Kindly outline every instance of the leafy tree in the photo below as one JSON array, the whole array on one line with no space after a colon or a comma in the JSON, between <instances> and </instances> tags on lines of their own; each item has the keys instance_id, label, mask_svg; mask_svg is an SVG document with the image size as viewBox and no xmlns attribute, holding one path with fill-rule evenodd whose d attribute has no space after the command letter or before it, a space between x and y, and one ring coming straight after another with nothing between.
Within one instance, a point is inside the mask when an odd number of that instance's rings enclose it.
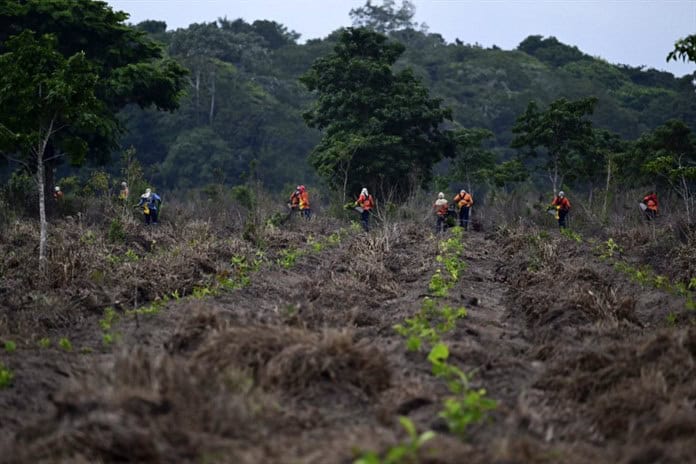
<instances>
[{"instance_id":1,"label":"leafy tree","mask_svg":"<svg viewBox=\"0 0 696 464\"><path fill-rule=\"evenodd\" d=\"M540 111L535 101L530 102L525 113L520 116L513 128L514 137L510 147L525 150L525 156L532 158L544 157L541 167L546 173L552 185L553 191L557 192L565 177L573 169L572 158L578 156L584 156L590 151L593 133L592 128L592 122L585 117L592 113L597 100L594 96L574 101L569 101L563 98L555 101L550 104L547 110Z\"/></svg>"},{"instance_id":2,"label":"leafy tree","mask_svg":"<svg viewBox=\"0 0 696 464\"><path fill-rule=\"evenodd\" d=\"M77 53L67 58L56 50L57 42L55 36L45 35L38 37L31 31L25 31L20 34L9 38L4 45L5 52L0 57L0 149L22 165L29 172L33 172L39 194L40 234L39 265L42 272L46 270L46 254L47 230L45 200L45 168L47 160L47 148L55 139L57 134L70 126L78 130L94 129L105 107L95 96L97 77L84 52ZM68 138L61 141L71 149L83 152L88 148L84 140Z\"/></svg>"},{"instance_id":3,"label":"leafy tree","mask_svg":"<svg viewBox=\"0 0 696 464\"><path fill-rule=\"evenodd\" d=\"M364 6L356 8L350 10L350 16L353 22L353 26L366 28L384 34L403 29L414 29L419 25L412 20L415 14L415 5L410 0L402 0L401 6L397 8L395 0L383 0L381 5L373 4L372 0L367 0Z\"/></svg>"},{"instance_id":4,"label":"leafy tree","mask_svg":"<svg viewBox=\"0 0 696 464\"><path fill-rule=\"evenodd\" d=\"M115 113L129 103L171 111L177 107L183 84L184 69L173 61L162 59L161 48L146 37L145 33L126 25L127 13L114 11L103 2L88 0L27 0L20 2L3 2L0 6L0 80L0 122L3 126L2 153L21 160L28 171L34 174L40 185L39 196L41 225L40 266L45 267L46 228L44 207L45 175L49 171L47 163L54 162L66 153L73 164L81 164L88 158L98 161L107 161L123 129Z\"/></svg>"},{"instance_id":5,"label":"leafy tree","mask_svg":"<svg viewBox=\"0 0 696 464\"><path fill-rule=\"evenodd\" d=\"M696 63L696 33L676 41L674 50L669 53L667 57L667 61L680 59L683 61L690 61Z\"/></svg>"},{"instance_id":6,"label":"leafy tree","mask_svg":"<svg viewBox=\"0 0 696 464\"><path fill-rule=\"evenodd\" d=\"M518 50L522 51L536 57L541 61L550 64L551 66L558 67L570 63L585 60L592 60L589 56L581 52L577 47L565 45L552 36L545 39L540 35L532 35L523 40L518 46Z\"/></svg>"},{"instance_id":7,"label":"leafy tree","mask_svg":"<svg viewBox=\"0 0 696 464\"><path fill-rule=\"evenodd\" d=\"M671 188L683 200L687 222L691 223L694 210L694 200L696 196L696 137L682 121L670 120L665 124L646 134L637 141L635 146L636 154L639 158L645 160L642 169L647 175L657 175L666 181Z\"/></svg>"},{"instance_id":8,"label":"leafy tree","mask_svg":"<svg viewBox=\"0 0 696 464\"><path fill-rule=\"evenodd\" d=\"M453 155L453 140L439 128L444 121L451 118L449 109L440 108L441 100L428 97L427 91L409 69L394 74L392 66L404 50L403 45L388 41L385 36L365 29L348 28L340 34L339 40L332 53L316 61L301 80L309 90L317 92L317 100L303 116L308 125L324 131L324 136L310 156L310 162L332 187L340 188L343 184L356 191L362 185L393 189L398 194L405 194L412 185L411 173L417 181L427 182L431 175L431 167L444 155ZM335 175L339 165L345 164L347 157L351 160L347 176Z\"/></svg>"},{"instance_id":9,"label":"leafy tree","mask_svg":"<svg viewBox=\"0 0 696 464\"><path fill-rule=\"evenodd\" d=\"M166 158L161 167L161 173L166 185L178 185L185 188L202 187L214 183L224 183L224 176L238 171L239 168L235 168L235 157L229 146L210 127L204 126L180 134L173 143Z\"/></svg>"},{"instance_id":10,"label":"leafy tree","mask_svg":"<svg viewBox=\"0 0 696 464\"><path fill-rule=\"evenodd\" d=\"M0 53L7 38L26 30L32 30L39 36L52 33L57 39L56 49L66 58L82 51L92 64L99 78L95 90L97 98L104 103L108 112L104 114L98 130L90 130L88 134L74 134L87 140L89 144L89 154L100 161L108 161L122 128L115 115L120 109L129 104L135 104L143 108L153 106L162 110L173 110L177 108L186 71L174 61L162 58L162 49L158 44L147 38L146 34L126 24L128 13L113 11L105 2L89 0L25 0L21 2L3 2L0 8Z\"/></svg>"},{"instance_id":11,"label":"leafy tree","mask_svg":"<svg viewBox=\"0 0 696 464\"><path fill-rule=\"evenodd\" d=\"M483 143L489 140L493 137L493 133L489 130L476 128L470 129L463 128L453 132L453 139L456 146L456 155L453 161L450 173L450 178L455 182L466 181L466 187L469 192L473 191L471 180L473 176L483 180L493 172L496 164L496 157L493 152L483 147Z\"/></svg>"}]
</instances>

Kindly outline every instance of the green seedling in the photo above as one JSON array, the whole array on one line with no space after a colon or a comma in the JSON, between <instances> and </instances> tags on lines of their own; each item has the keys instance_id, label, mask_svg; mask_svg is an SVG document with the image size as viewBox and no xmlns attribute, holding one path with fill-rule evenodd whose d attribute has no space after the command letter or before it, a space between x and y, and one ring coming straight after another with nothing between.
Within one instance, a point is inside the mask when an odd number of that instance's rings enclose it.
<instances>
[{"instance_id":1,"label":"green seedling","mask_svg":"<svg viewBox=\"0 0 696 464\"><path fill-rule=\"evenodd\" d=\"M125 260L131 262L137 261L139 260L139 256L135 253L135 251L129 248L125 253L124 256Z\"/></svg>"},{"instance_id":2,"label":"green seedling","mask_svg":"<svg viewBox=\"0 0 696 464\"><path fill-rule=\"evenodd\" d=\"M14 374L11 369L6 367L0 362L0 389L8 388L11 385L14 378Z\"/></svg>"},{"instance_id":3,"label":"green seedling","mask_svg":"<svg viewBox=\"0 0 696 464\"><path fill-rule=\"evenodd\" d=\"M211 296L215 294L215 291L209 287L194 287L192 291L192 297L195 299L202 299L206 297Z\"/></svg>"},{"instance_id":4,"label":"green seedling","mask_svg":"<svg viewBox=\"0 0 696 464\"><path fill-rule=\"evenodd\" d=\"M58 346L65 351L69 352L73 350L73 347L69 339L62 337L64 338L60 338L58 342Z\"/></svg>"},{"instance_id":5,"label":"green seedling","mask_svg":"<svg viewBox=\"0 0 696 464\"><path fill-rule=\"evenodd\" d=\"M677 319L677 314L671 311L670 311L666 317L667 324L672 327L673 327L676 325Z\"/></svg>"},{"instance_id":6,"label":"green seedling","mask_svg":"<svg viewBox=\"0 0 696 464\"><path fill-rule=\"evenodd\" d=\"M486 389L480 389L478 390L469 390L459 397L451 397L446 399L444 403L444 408L439 414L447 423L450 430L458 435L463 436L467 428L471 424L478 423L485 419L488 412L496 409L497 405L496 401L486 397Z\"/></svg>"},{"instance_id":7,"label":"green seedling","mask_svg":"<svg viewBox=\"0 0 696 464\"><path fill-rule=\"evenodd\" d=\"M118 321L118 315L112 307L105 308L103 317L99 321L100 328L103 332L107 332L111 330L113 324Z\"/></svg>"},{"instance_id":8,"label":"green seedling","mask_svg":"<svg viewBox=\"0 0 696 464\"><path fill-rule=\"evenodd\" d=\"M341 233L339 232L334 232L328 236L326 240L328 245L332 246L336 246L340 244L341 242Z\"/></svg>"},{"instance_id":9,"label":"green seedling","mask_svg":"<svg viewBox=\"0 0 696 464\"><path fill-rule=\"evenodd\" d=\"M448 281L444 278L440 269L437 269L435 273L431 278L429 285L429 290L432 295L438 297L443 297L447 296L449 290L453 285L452 281Z\"/></svg>"},{"instance_id":10,"label":"green seedling","mask_svg":"<svg viewBox=\"0 0 696 464\"><path fill-rule=\"evenodd\" d=\"M288 269L294 266L299 256L301 256L301 252L296 249L291 248L280 251L280 258L277 259L277 263L283 267L283 268Z\"/></svg>"},{"instance_id":11,"label":"green seedling","mask_svg":"<svg viewBox=\"0 0 696 464\"><path fill-rule=\"evenodd\" d=\"M51 342L50 338L46 337L42 338L38 341L38 343L39 347L45 349L50 347L51 343Z\"/></svg>"},{"instance_id":12,"label":"green seedling","mask_svg":"<svg viewBox=\"0 0 696 464\"><path fill-rule=\"evenodd\" d=\"M14 341L8 340L4 342L4 348L7 353L11 353L15 351L16 351L16 344Z\"/></svg>"},{"instance_id":13,"label":"green seedling","mask_svg":"<svg viewBox=\"0 0 696 464\"><path fill-rule=\"evenodd\" d=\"M582 238L580 234L576 232L566 228L562 228L564 229L561 229L561 234L567 238L572 240L578 243L582 243Z\"/></svg>"},{"instance_id":14,"label":"green seedling","mask_svg":"<svg viewBox=\"0 0 696 464\"><path fill-rule=\"evenodd\" d=\"M414 463L418 462L418 453L425 443L435 437L435 432L429 430L419 434L418 433L415 426L411 420L404 416L399 416L399 422L408 434L408 441L390 448L382 458L376 452L364 452L353 464L391 464Z\"/></svg>"}]
</instances>

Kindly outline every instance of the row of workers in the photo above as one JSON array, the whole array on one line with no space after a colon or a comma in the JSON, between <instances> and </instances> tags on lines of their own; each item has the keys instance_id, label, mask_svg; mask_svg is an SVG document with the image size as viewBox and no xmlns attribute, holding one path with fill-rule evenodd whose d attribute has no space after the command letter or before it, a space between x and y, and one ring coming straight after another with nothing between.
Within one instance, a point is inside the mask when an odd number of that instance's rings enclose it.
<instances>
[{"instance_id":1,"label":"row of workers","mask_svg":"<svg viewBox=\"0 0 696 464\"><path fill-rule=\"evenodd\" d=\"M292 212L297 210L304 219L310 219L312 215L308 192L304 185L298 185L295 190L290 196L288 206ZM359 196L352 206L361 214L361 225L365 231L369 231L369 219L371 212L374 207L374 197L368 192L367 188L362 188Z\"/></svg>"}]
</instances>

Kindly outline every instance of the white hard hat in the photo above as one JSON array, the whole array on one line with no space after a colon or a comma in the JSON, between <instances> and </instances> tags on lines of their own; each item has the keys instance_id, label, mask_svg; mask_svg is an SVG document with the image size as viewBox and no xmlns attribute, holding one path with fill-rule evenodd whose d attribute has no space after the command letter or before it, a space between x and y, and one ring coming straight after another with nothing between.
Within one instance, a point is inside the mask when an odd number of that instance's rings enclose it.
<instances>
[{"instance_id":1,"label":"white hard hat","mask_svg":"<svg viewBox=\"0 0 696 464\"><path fill-rule=\"evenodd\" d=\"M442 192L441 191L438 195L438 199L444 199L444 193Z\"/></svg>"},{"instance_id":2,"label":"white hard hat","mask_svg":"<svg viewBox=\"0 0 696 464\"><path fill-rule=\"evenodd\" d=\"M60 191L60 187L59 186L55 186L55 191Z\"/></svg>"},{"instance_id":3,"label":"white hard hat","mask_svg":"<svg viewBox=\"0 0 696 464\"><path fill-rule=\"evenodd\" d=\"M367 188L362 188L361 193L361 195L368 195L368 191Z\"/></svg>"},{"instance_id":4,"label":"white hard hat","mask_svg":"<svg viewBox=\"0 0 696 464\"><path fill-rule=\"evenodd\" d=\"M559 191L558 195L560 196L558 197L563 197L565 195L564 191Z\"/></svg>"}]
</instances>

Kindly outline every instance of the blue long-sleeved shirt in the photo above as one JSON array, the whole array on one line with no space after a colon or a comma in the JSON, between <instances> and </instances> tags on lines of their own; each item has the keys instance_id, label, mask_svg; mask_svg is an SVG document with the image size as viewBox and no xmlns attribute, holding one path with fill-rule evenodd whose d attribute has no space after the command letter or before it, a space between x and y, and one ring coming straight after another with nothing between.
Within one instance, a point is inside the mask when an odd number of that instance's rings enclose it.
<instances>
[{"instance_id":1,"label":"blue long-sleeved shirt","mask_svg":"<svg viewBox=\"0 0 696 464\"><path fill-rule=\"evenodd\" d=\"M155 193L151 193L148 198L141 197L139 202L137 206L139 207L146 203L149 210L157 210L158 206L161 202L161 197Z\"/></svg>"}]
</instances>

